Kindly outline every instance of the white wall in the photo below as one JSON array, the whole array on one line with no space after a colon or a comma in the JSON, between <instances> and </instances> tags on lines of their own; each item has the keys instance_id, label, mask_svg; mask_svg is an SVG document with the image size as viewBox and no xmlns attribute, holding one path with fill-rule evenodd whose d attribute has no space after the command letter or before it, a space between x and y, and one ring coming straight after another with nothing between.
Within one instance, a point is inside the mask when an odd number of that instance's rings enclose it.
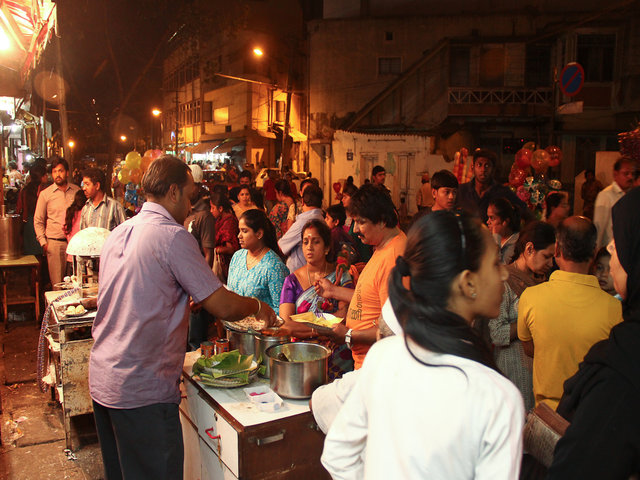
<instances>
[{"instance_id":1,"label":"white wall","mask_svg":"<svg viewBox=\"0 0 640 480\"><path fill-rule=\"evenodd\" d=\"M406 202L410 214L416 212L415 195L421 184L421 176L426 171L432 173L441 169L452 169L452 164L446 162L442 155L430 154L432 137L409 135L392 135L366 134L341 131L336 131L331 147L331 154L321 166L320 158L316 156L312 166L312 173L321 180L326 200L332 203L336 202L332 185L335 181L343 184L349 175L354 176L354 183L358 186L363 185L366 178L370 178L372 165L383 165L387 173L385 185L390 189L395 204L399 207L401 194L407 195ZM347 154L350 150L353 154L353 161L347 160Z\"/></svg>"}]
</instances>

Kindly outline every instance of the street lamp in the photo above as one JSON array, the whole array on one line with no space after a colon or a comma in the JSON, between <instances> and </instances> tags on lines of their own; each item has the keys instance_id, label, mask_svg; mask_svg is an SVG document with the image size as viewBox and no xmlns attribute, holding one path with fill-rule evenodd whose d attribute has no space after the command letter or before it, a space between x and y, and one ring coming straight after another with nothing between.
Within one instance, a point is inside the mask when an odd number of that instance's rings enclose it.
<instances>
[{"instance_id":1,"label":"street lamp","mask_svg":"<svg viewBox=\"0 0 640 480\"><path fill-rule=\"evenodd\" d=\"M127 138L126 135L122 135L121 134L120 139L122 142L126 142Z\"/></svg>"},{"instance_id":2,"label":"street lamp","mask_svg":"<svg viewBox=\"0 0 640 480\"><path fill-rule=\"evenodd\" d=\"M73 165L73 150L75 146L75 142L73 139L69 139L68 143L67 144L69 148L69 160L71 165Z\"/></svg>"},{"instance_id":3,"label":"street lamp","mask_svg":"<svg viewBox=\"0 0 640 480\"><path fill-rule=\"evenodd\" d=\"M260 47L256 47L253 49L253 53L257 56L260 57L262 56L264 52L263 51Z\"/></svg>"},{"instance_id":4,"label":"street lamp","mask_svg":"<svg viewBox=\"0 0 640 480\"><path fill-rule=\"evenodd\" d=\"M161 136L160 141L160 146L163 151L164 149L164 131L163 133L164 128L163 123L164 123L162 118L160 118L160 132ZM161 110L157 108L153 108L151 112L153 116L157 118L162 116L162 112ZM152 123L151 136L151 142L153 146L154 144L153 140L154 134L154 127Z\"/></svg>"}]
</instances>

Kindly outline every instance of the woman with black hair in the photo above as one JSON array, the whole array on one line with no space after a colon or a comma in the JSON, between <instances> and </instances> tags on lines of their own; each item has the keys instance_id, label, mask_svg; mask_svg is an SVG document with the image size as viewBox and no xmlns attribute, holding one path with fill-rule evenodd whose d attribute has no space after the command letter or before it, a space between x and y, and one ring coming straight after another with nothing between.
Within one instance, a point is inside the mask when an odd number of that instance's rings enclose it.
<instances>
[{"instance_id":1,"label":"woman with black hair","mask_svg":"<svg viewBox=\"0 0 640 480\"><path fill-rule=\"evenodd\" d=\"M514 479L518 477L522 451L523 404L520 394L513 384L497 371L489 348L471 325L476 317L495 317L498 313L507 274L504 266L500 264L495 243L487 229L478 221L466 215L459 216L447 211L438 211L419 219L409 231L405 254L397 259L389 284L389 298L405 334L384 339L373 345L366 358L358 380L326 436L322 462L334 479L444 478L449 479Z\"/></svg>"},{"instance_id":2,"label":"woman with black hair","mask_svg":"<svg viewBox=\"0 0 640 480\"><path fill-rule=\"evenodd\" d=\"M253 208L243 213L239 221L239 233L238 237L241 249L234 254L230 262L227 285L228 289L242 296L250 296L266 303L277 312L279 308L280 298L284 280L290 272L283 261L284 257L278 245L274 228L264 212Z\"/></svg>"},{"instance_id":3,"label":"woman with black hair","mask_svg":"<svg viewBox=\"0 0 640 480\"><path fill-rule=\"evenodd\" d=\"M635 188L622 197L612 208L613 239L607 248L611 255L610 268L616 290L623 300L623 322L612 328L608 339L595 344L586 355L576 374L564 383L564 394L557 409L558 413L571 422L564 436L558 441L547 479L616 479L625 480L640 476L640 367L640 259L640 188Z\"/></svg>"},{"instance_id":4,"label":"woman with black hair","mask_svg":"<svg viewBox=\"0 0 640 480\"><path fill-rule=\"evenodd\" d=\"M63 226L63 230L68 243L74 235L80 230L81 214L83 208L87 201L87 198L83 190L78 190L75 194L73 203L67 208L65 215L65 223ZM71 275L73 272L73 255L67 255L65 275Z\"/></svg>"},{"instance_id":5,"label":"woman with black hair","mask_svg":"<svg viewBox=\"0 0 640 480\"><path fill-rule=\"evenodd\" d=\"M555 248L555 229L545 222L535 221L527 224L520 234L514 250L513 258L507 260L510 264L506 267L510 277L505 282L505 289L499 315L488 322L488 329L491 341L494 346L494 354L497 366L518 388L522 394L527 411L534 407L533 385L532 375L533 359L524 353L523 346L517 335L518 308L520 296L527 287L540 283L552 267Z\"/></svg>"},{"instance_id":6,"label":"woman with black hair","mask_svg":"<svg viewBox=\"0 0 640 480\"><path fill-rule=\"evenodd\" d=\"M287 180L281 179L275 182L275 189L277 201L269 213L269 218L275 228L277 238L279 239L284 235L294 222L297 214L296 205L293 194L291 190L290 184Z\"/></svg>"},{"instance_id":7,"label":"woman with black hair","mask_svg":"<svg viewBox=\"0 0 640 480\"><path fill-rule=\"evenodd\" d=\"M238 240L239 229L238 226L238 220L233 212L231 205L226 195L218 191L214 191L211 195L210 200L210 210L216 221L215 226L215 249L214 272L224 284L226 283L228 274L229 264L234 253L240 248Z\"/></svg>"},{"instance_id":8,"label":"woman with black hair","mask_svg":"<svg viewBox=\"0 0 640 480\"><path fill-rule=\"evenodd\" d=\"M562 221L568 217L570 212L570 208L568 192L562 191L554 192L548 194L545 200L546 206L545 217L545 221L550 224L556 229L562 222Z\"/></svg>"},{"instance_id":9,"label":"woman with black hair","mask_svg":"<svg viewBox=\"0 0 640 480\"><path fill-rule=\"evenodd\" d=\"M502 263L509 264L513 255L515 245L518 240L518 233L520 229L520 216L518 211L513 206L510 201L503 197L499 197L490 201L487 211L487 225L500 249L500 259Z\"/></svg>"},{"instance_id":10,"label":"woman with black hair","mask_svg":"<svg viewBox=\"0 0 640 480\"><path fill-rule=\"evenodd\" d=\"M239 220L243 213L249 210L254 209L258 209L258 206L254 202L252 195L252 190L249 186L245 185L240 185L237 195L238 202L233 205L233 210L236 216Z\"/></svg>"}]
</instances>

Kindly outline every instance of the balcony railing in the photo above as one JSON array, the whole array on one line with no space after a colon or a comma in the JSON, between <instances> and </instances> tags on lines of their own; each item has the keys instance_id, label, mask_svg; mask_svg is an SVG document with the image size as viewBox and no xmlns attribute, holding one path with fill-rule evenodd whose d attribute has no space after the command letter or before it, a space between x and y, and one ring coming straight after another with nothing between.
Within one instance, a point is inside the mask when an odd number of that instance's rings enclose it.
<instances>
[{"instance_id":1,"label":"balcony railing","mask_svg":"<svg viewBox=\"0 0 640 480\"><path fill-rule=\"evenodd\" d=\"M513 88L504 87L500 88L458 87L453 87L448 89L448 103L455 105L515 105L519 104L528 105L534 105L550 107L552 102L552 88L542 88L530 89L517 87Z\"/></svg>"}]
</instances>

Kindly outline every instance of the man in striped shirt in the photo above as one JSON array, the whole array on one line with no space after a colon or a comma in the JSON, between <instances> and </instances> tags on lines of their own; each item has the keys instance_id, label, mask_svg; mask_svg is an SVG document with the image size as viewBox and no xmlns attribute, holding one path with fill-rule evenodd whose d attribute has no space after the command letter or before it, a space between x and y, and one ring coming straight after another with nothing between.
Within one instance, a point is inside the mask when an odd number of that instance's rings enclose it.
<instances>
[{"instance_id":1,"label":"man in striped shirt","mask_svg":"<svg viewBox=\"0 0 640 480\"><path fill-rule=\"evenodd\" d=\"M104 190L106 184L106 180L104 172L97 168L91 168L83 171L83 178L82 187L87 198L87 201L81 212L81 216L80 229L91 227L99 227L107 229L111 231L126 219L122 205L111 197L107 196Z\"/></svg>"}]
</instances>

